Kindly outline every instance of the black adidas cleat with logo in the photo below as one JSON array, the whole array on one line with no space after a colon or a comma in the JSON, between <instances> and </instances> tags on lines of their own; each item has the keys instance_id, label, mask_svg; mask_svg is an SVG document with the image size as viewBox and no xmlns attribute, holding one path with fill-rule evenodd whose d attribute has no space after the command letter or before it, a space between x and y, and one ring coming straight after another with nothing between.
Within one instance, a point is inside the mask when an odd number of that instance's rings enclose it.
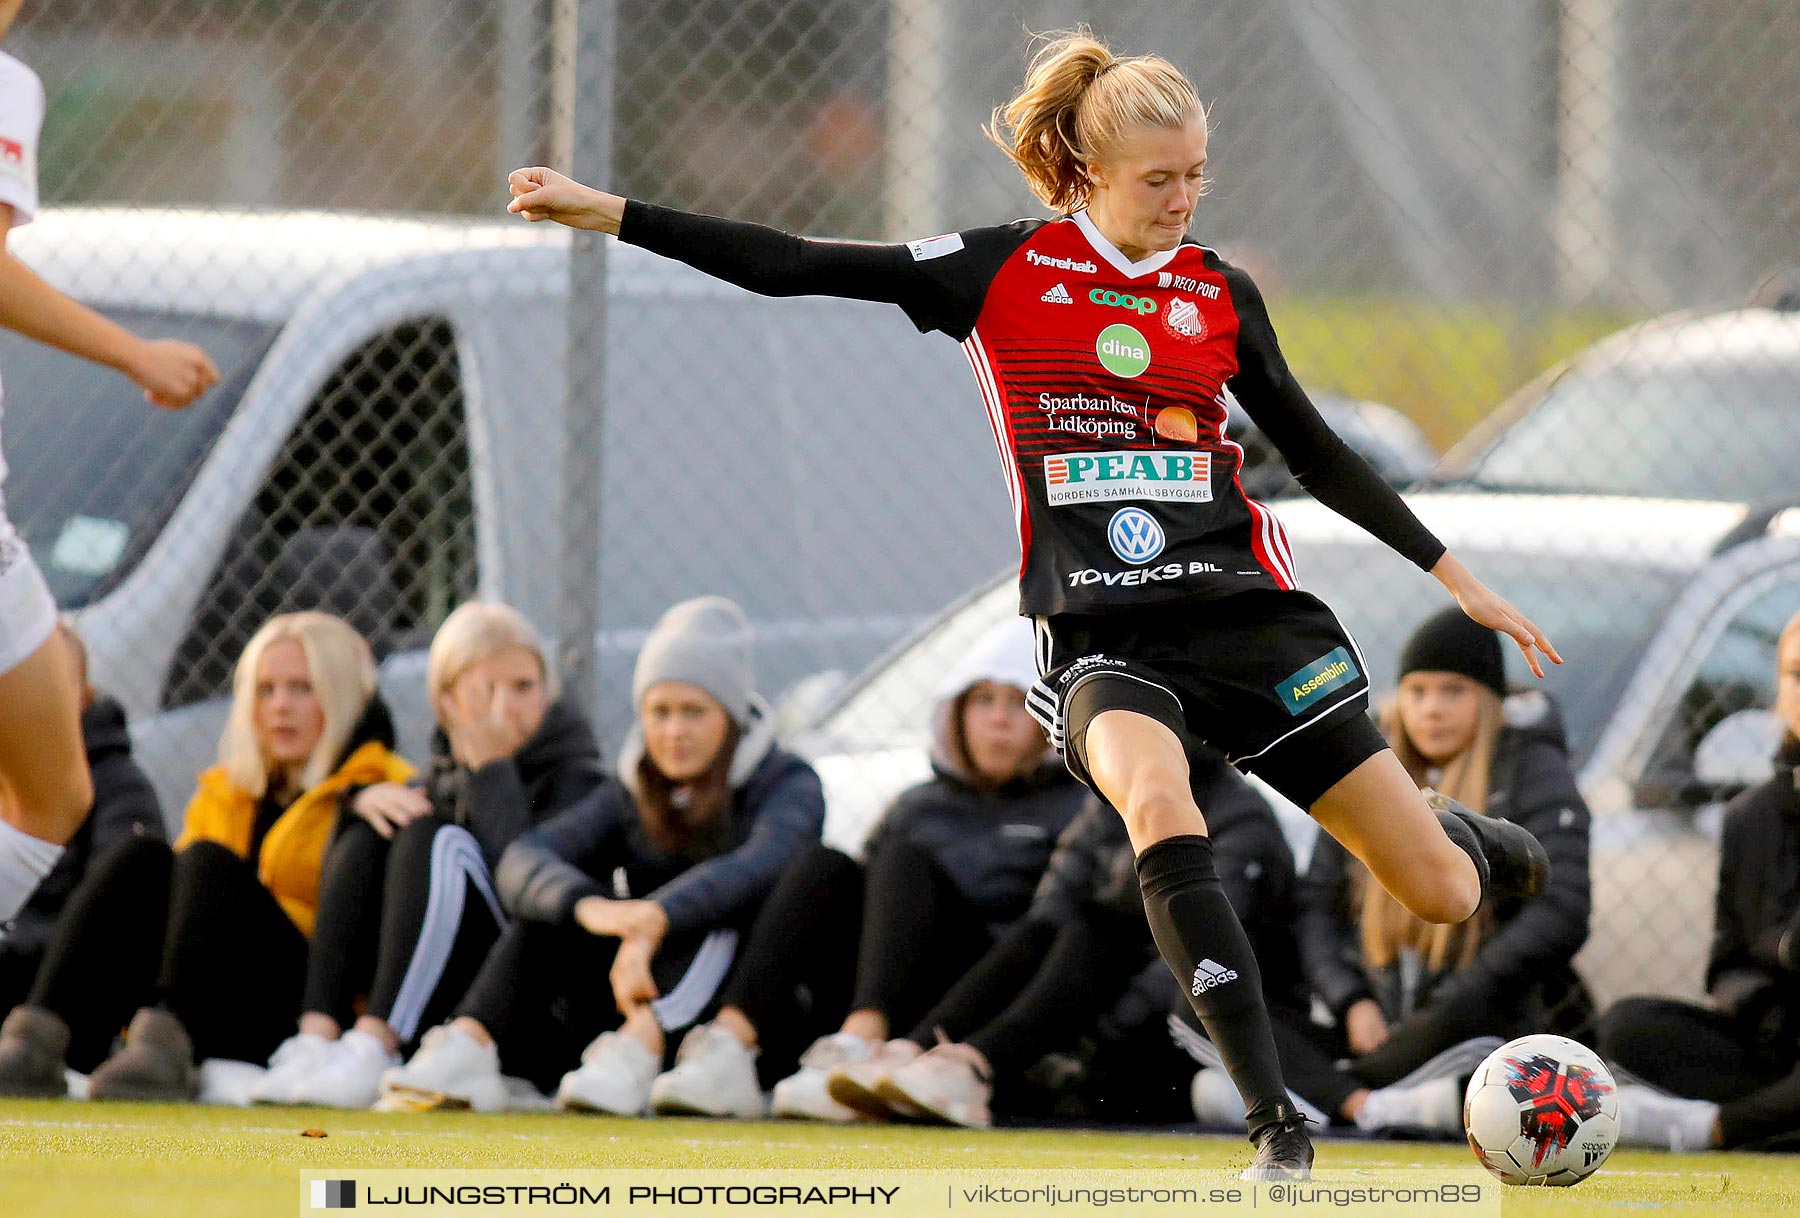
<instances>
[{"instance_id":1,"label":"black adidas cleat with logo","mask_svg":"<svg viewBox=\"0 0 1800 1218\"><path fill-rule=\"evenodd\" d=\"M1535 895L1548 884L1551 868L1547 853L1536 837L1523 827L1501 818L1482 815L1435 791L1426 791L1426 800L1453 841L1468 850L1467 835L1472 835L1482 857L1474 861L1481 876L1483 904L1493 897L1502 900L1522 900Z\"/></svg>"},{"instance_id":2,"label":"black adidas cleat with logo","mask_svg":"<svg viewBox=\"0 0 1800 1218\"><path fill-rule=\"evenodd\" d=\"M1250 1136L1257 1149L1251 1164L1240 1173L1240 1179L1249 1182L1309 1181L1314 1160L1314 1151L1306 1127L1308 1118L1284 1104L1279 1106L1280 1115L1255 1129Z\"/></svg>"}]
</instances>

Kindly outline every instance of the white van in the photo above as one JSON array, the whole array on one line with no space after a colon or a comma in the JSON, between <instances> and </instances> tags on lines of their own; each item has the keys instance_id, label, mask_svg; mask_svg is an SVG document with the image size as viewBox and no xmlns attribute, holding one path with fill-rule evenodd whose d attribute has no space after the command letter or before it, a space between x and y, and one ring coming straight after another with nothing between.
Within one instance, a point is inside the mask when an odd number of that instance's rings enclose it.
<instances>
[{"instance_id":1,"label":"white van","mask_svg":"<svg viewBox=\"0 0 1800 1218\"><path fill-rule=\"evenodd\" d=\"M152 410L123 377L0 333L7 396L8 504L64 608L76 611L92 652L94 682L127 705L143 760L173 818L215 750L232 663L251 633L270 613L315 605L341 612L375 642L408 755L423 759L430 725L422 687L423 649L447 610L472 594L513 602L554 636L558 622L569 232L546 225L343 215L52 209L8 238L11 250L57 286L146 334L190 338L214 353L225 379L200 405L178 415ZM822 299L766 301L625 245L610 245L607 271L598 706L603 737L620 739L631 663L644 631L672 601L715 590L742 602L758 629L758 683L771 693L816 670L854 671L1006 559L1012 532L986 423L955 345L919 335L887 306Z\"/></svg>"}]
</instances>

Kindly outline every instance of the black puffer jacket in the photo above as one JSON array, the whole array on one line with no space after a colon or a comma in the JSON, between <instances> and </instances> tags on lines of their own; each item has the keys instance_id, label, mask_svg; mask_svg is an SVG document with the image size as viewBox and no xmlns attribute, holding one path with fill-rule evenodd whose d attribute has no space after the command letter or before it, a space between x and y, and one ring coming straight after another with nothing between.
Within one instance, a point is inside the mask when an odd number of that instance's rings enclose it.
<instances>
[{"instance_id":1,"label":"black puffer jacket","mask_svg":"<svg viewBox=\"0 0 1800 1218\"><path fill-rule=\"evenodd\" d=\"M161 841L166 835L160 805L152 784L132 756L126 713L118 701L101 696L82 714L81 727L95 794L94 804L50 873L40 882L0 943L0 953L34 958L41 954L70 895L91 864L120 842L145 835Z\"/></svg>"},{"instance_id":2,"label":"black puffer jacket","mask_svg":"<svg viewBox=\"0 0 1800 1218\"><path fill-rule=\"evenodd\" d=\"M1525 1012L1547 1012L1577 988L1570 962L1588 937L1590 908L1589 857L1590 818L1571 771L1560 714L1546 696L1534 691L1509 697L1492 767L1487 812L1526 827L1543 843L1553 868L1549 886L1529 901L1495 909L1497 923L1467 968L1417 976L1397 964L1378 970L1365 969L1352 899L1348 854L1336 841L1321 833L1301 886L1300 937L1308 980L1313 990L1338 1017L1359 998L1373 997L1393 1024L1431 1002L1489 1001L1509 1020Z\"/></svg>"},{"instance_id":3,"label":"black puffer jacket","mask_svg":"<svg viewBox=\"0 0 1800 1218\"><path fill-rule=\"evenodd\" d=\"M1777 754L1775 775L1766 783L1741 793L1727 805L1722 832L1713 942L1707 972L1707 987L1720 1008L1743 1017L1769 1039L1800 1033L1800 915L1800 742L1789 736Z\"/></svg>"},{"instance_id":4,"label":"black puffer jacket","mask_svg":"<svg viewBox=\"0 0 1800 1218\"><path fill-rule=\"evenodd\" d=\"M759 701L732 758L729 776L732 798L717 832L674 853L661 850L647 835L629 782L611 779L586 798L520 838L507 850L495 877L501 900L508 910L526 920L566 924L583 896L655 900L667 914L669 935L746 924L788 863L806 846L817 842L824 822L824 795L817 773L801 758L775 747L773 718ZM620 774L634 782L642 752L641 733L634 728L621 755Z\"/></svg>"},{"instance_id":5,"label":"black puffer jacket","mask_svg":"<svg viewBox=\"0 0 1800 1218\"><path fill-rule=\"evenodd\" d=\"M539 728L512 757L496 760L472 772L453 758L448 740L441 730L434 734L430 767L419 783L428 796L435 816L468 829L479 843L489 868L496 867L506 848L524 832L594 792L607 777L593 728L582 714L560 699L549 707Z\"/></svg>"}]
</instances>

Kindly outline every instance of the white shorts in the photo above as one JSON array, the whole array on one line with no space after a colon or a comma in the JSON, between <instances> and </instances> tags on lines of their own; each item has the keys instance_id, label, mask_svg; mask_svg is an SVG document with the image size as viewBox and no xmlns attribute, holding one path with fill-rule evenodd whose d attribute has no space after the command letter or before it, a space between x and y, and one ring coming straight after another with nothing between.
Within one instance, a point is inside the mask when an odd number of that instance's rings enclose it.
<instances>
[{"instance_id":1,"label":"white shorts","mask_svg":"<svg viewBox=\"0 0 1800 1218\"><path fill-rule=\"evenodd\" d=\"M16 535L2 513L0 513L0 674L10 672L38 649L54 631L57 623L56 605L42 574L25 545Z\"/></svg>"}]
</instances>

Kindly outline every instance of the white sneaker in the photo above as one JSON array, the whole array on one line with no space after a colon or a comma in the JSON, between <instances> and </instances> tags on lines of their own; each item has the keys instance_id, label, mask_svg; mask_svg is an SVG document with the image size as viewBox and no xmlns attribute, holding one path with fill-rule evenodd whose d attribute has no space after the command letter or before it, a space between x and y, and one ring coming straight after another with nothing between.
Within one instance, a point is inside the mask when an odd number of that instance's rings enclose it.
<instances>
[{"instance_id":1,"label":"white sneaker","mask_svg":"<svg viewBox=\"0 0 1800 1218\"><path fill-rule=\"evenodd\" d=\"M1245 1109L1241 1096L1227 1073L1222 1067L1206 1066L1197 1071L1190 1086L1191 1101L1197 1122L1208 1126L1239 1130L1245 1126Z\"/></svg>"},{"instance_id":2,"label":"white sneaker","mask_svg":"<svg viewBox=\"0 0 1800 1218\"><path fill-rule=\"evenodd\" d=\"M1355 1120L1358 1127L1367 1131L1404 1128L1458 1136L1462 1134L1462 1105L1467 1077L1503 1043L1497 1036L1467 1039L1446 1049L1390 1085L1372 1090Z\"/></svg>"},{"instance_id":3,"label":"white sneaker","mask_svg":"<svg viewBox=\"0 0 1800 1218\"><path fill-rule=\"evenodd\" d=\"M879 1096L896 1112L912 1106L939 1120L959 1127L984 1129L992 1126L990 1103L993 1089L991 1075L980 1052L960 1043L942 1043L896 1069L876 1085Z\"/></svg>"},{"instance_id":4,"label":"white sneaker","mask_svg":"<svg viewBox=\"0 0 1800 1218\"><path fill-rule=\"evenodd\" d=\"M209 1058L200 1063L198 1070L198 1087L197 1102L204 1105L247 1107L251 1105L251 1091L266 1073L266 1068L258 1063L219 1058Z\"/></svg>"},{"instance_id":5,"label":"white sneaker","mask_svg":"<svg viewBox=\"0 0 1800 1218\"><path fill-rule=\"evenodd\" d=\"M564 1075L558 1087L556 1099L559 1106L569 1110L590 1111L619 1116L644 1115L648 1108L651 1088L660 1068L660 1060L637 1041L619 1032L602 1033L584 1050L580 1067Z\"/></svg>"},{"instance_id":6,"label":"white sneaker","mask_svg":"<svg viewBox=\"0 0 1800 1218\"><path fill-rule=\"evenodd\" d=\"M1677 1097L1645 1084L1622 1084L1617 1087L1620 1121L1620 1144L1680 1152L1712 1149L1711 1132L1718 1115L1718 1106L1706 1101Z\"/></svg>"},{"instance_id":7,"label":"white sneaker","mask_svg":"<svg viewBox=\"0 0 1800 1218\"><path fill-rule=\"evenodd\" d=\"M650 1089L650 1103L656 1113L759 1119L764 1115L765 1106L756 1071L755 1054L730 1033L708 1022L690 1029L677 1052L674 1068L656 1077Z\"/></svg>"},{"instance_id":8,"label":"white sneaker","mask_svg":"<svg viewBox=\"0 0 1800 1218\"><path fill-rule=\"evenodd\" d=\"M290 1090L291 1103L350 1109L369 1109L380 1096L382 1075L387 1071L401 1065L399 1054L389 1052L381 1040L374 1035L353 1029L336 1041L327 1055L313 1070L301 1076Z\"/></svg>"},{"instance_id":9,"label":"white sneaker","mask_svg":"<svg viewBox=\"0 0 1800 1218\"><path fill-rule=\"evenodd\" d=\"M875 1046L868 1041L849 1033L839 1032L817 1039L799 1059L800 1069L794 1074L778 1082L773 1089L770 1114L775 1117L842 1123L849 1123L864 1119L862 1114L834 1100L827 1090L827 1074L840 1065L866 1060L874 1051Z\"/></svg>"},{"instance_id":10,"label":"white sneaker","mask_svg":"<svg viewBox=\"0 0 1800 1218\"><path fill-rule=\"evenodd\" d=\"M288 1104L297 1102L291 1098L293 1090L303 1077L319 1066L331 1052L337 1042L311 1033L298 1033L283 1041L269 1060L267 1071L249 1093L250 1102L258 1104Z\"/></svg>"},{"instance_id":11,"label":"white sneaker","mask_svg":"<svg viewBox=\"0 0 1800 1218\"><path fill-rule=\"evenodd\" d=\"M388 1111L424 1111L437 1108L468 1109L483 1112L501 1111L507 1107L508 1093L499 1068L497 1047L493 1043L484 1044L454 1025L442 1025L427 1032L419 1050L408 1064L384 1070L379 1077L380 1098L375 1107Z\"/></svg>"},{"instance_id":12,"label":"white sneaker","mask_svg":"<svg viewBox=\"0 0 1800 1218\"><path fill-rule=\"evenodd\" d=\"M884 1120L892 1116L914 1119L926 1118L928 1114L910 1103L902 1102L891 1103L880 1094L879 1087L894 1071L918 1058L924 1051L911 1040L889 1040L875 1048L868 1058L835 1066L826 1075L826 1089L831 1098L867 1117Z\"/></svg>"}]
</instances>

